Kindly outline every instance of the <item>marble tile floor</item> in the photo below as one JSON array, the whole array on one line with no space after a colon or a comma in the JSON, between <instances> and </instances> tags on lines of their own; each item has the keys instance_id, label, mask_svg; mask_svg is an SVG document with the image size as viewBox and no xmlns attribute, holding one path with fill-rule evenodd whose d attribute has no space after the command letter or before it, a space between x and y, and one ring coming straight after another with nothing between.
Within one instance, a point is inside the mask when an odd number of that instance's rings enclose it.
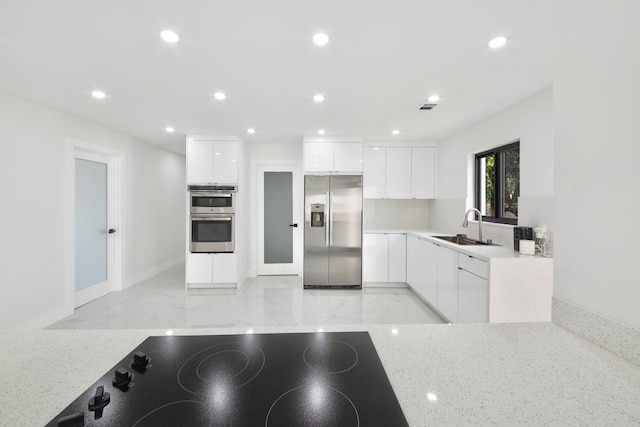
<instances>
[{"instance_id":1,"label":"marble tile floor","mask_svg":"<svg viewBox=\"0 0 640 427\"><path fill-rule=\"evenodd\" d=\"M178 266L120 292L114 292L77 308L73 315L51 325L46 329L95 329L212 328L278 326L369 325L432 324L445 323L443 319L423 302L409 288L366 288L362 290L303 290L301 278L296 276L260 276L249 279L237 289L184 289L184 266Z\"/></svg>"}]
</instances>

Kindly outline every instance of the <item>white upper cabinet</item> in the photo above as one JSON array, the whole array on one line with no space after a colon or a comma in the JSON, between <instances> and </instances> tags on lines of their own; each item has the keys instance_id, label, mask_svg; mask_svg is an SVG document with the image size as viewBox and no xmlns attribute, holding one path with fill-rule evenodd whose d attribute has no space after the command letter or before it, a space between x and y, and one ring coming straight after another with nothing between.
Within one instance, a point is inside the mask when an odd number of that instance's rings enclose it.
<instances>
[{"instance_id":1,"label":"white upper cabinet","mask_svg":"<svg viewBox=\"0 0 640 427\"><path fill-rule=\"evenodd\" d=\"M333 171L333 166L334 148L333 143L319 142L304 142L304 171Z\"/></svg>"},{"instance_id":2,"label":"white upper cabinet","mask_svg":"<svg viewBox=\"0 0 640 427\"><path fill-rule=\"evenodd\" d=\"M223 183L238 183L238 152L237 143L234 141L217 141L214 143L213 164L213 178L212 182Z\"/></svg>"},{"instance_id":3,"label":"white upper cabinet","mask_svg":"<svg viewBox=\"0 0 640 427\"><path fill-rule=\"evenodd\" d=\"M331 141L326 141L327 137L320 141L314 140L314 138L308 138L303 145L304 168L305 172L330 172L361 173L363 169L363 145L360 138L353 138L355 141L341 142L337 140Z\"/></svg>"},{"instance_id":4,"label":"white upper cabinet","mask_svg":"<svg viewBox=\"0 0 640 427\"><path fill-rule=\"evenodd\" d=\"M211 182L213 174L213 143L210 141L187 141L186 157L187 163L187 179L188 183L204 183Z\"/></svg>"},{"instance_id":5,"label":"white upper cabinet","mask_svg":"<svg viewBox=\"0 0 640 427\"><path fill-rule=\"evenodd\" d=\"M363 194L364 198L415 199L430 199L435 198L435 147L365 147L364 152Z\"/></svg>"},{"instance_id":6,"label":"white upper cabinet","mask_svg":"<svg viewBox=\"0 0 640 427\"><path fill-rule=\"evenodd\" d=\"M340 172L363 172L363 145L360 143L333 143L333 170Z\"/></svg>"},{"instance_id":7,"label":"white upper cabinet","mask_svg":"<svg viewBox=\"0 0 640 427\"><path fill-rule=\"evenodd\" d=\"M378 198L384 198L386 193L385 186L386 181L385 174L380 172L385 170L386 155L384 147L365 147L364 152L363 183L363 197L375 199Z\"/></svg>"},{"instance_id":8,"label":"white upper cabinet","mask_svg":"<svg viewBox=\"0 0 640 427\"><path fill-rule=\"evenodd\" d=\"M411 147L388 147L386 150L386 165L385 169L386 183L386 198L399 199L407 199L411 197Z\"/></svg>"},{"instance_id":9,"label":"white upper cabinet","mask_svg":"<svg viewBox=\"0 0 640 427\"><path fill-rule=\"evenodd\" d=\"M188 140L186 148L187 174L187 183L192 184L215 183L223 183L234 184L238 182L238 145L236 141L194 140Z\"/></svg>"},{"instance_id":10,"label":"white upper cabinet","mask_svg":"<svg viewBox=\"0 0 640 427\"><path fill-rule=\"evenodd\" d=\"M435 198L435 149L431 147L413 147L411 158L411 197L418 199L430 199Z\"/></svg>"}]
</instances>

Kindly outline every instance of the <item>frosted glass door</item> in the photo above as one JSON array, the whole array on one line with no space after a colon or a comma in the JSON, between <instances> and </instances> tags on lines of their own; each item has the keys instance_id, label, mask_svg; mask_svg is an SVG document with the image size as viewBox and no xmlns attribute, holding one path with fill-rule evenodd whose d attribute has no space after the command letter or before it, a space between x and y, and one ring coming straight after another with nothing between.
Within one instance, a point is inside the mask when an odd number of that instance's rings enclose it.
<instances>
[{"instance_id":1,"label":"frosted glass door","mask_svg":"<svg viewBox=\"0 0 640 427\"><path fill-rule=\"evenodd\" d=\"M293 221L292 172L264 172L264 264L284 264L293 262Z\"/></svg>"},{"instance_id":2,"label":"frosted glass door","mask_svg":"<svg viewBox=\"0 0 640 427\"><path fill-rule=\"evenodd\" d=\"M76 292L106 281L108 277L108 262L107 255L108 251L107 200L107 164L100 162L76 158L75 205L75 280Z\"/></svg>"}]
</instances>

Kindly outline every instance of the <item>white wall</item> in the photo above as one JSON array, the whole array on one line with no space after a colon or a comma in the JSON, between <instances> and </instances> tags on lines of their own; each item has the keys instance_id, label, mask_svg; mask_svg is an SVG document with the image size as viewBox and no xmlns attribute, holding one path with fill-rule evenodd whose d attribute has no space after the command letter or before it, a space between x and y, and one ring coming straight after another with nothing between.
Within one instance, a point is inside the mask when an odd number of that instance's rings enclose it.
<instances>
[{"instance_id":1,"label":"white wall","mask_svg":"<svg viewBox=\"0 0 640 427\"><path fill-rule=\"evenodd\" d=\"M126 231L124 277L125 285L141 280L183 255L185 166L184 157L62 113L0 92L0 222L2 226L0 242L0 287L2 294L0 301L0 328L27 327L43 327L71 313L68 296L69 278L64 275L70 253L65 253L65 241L74 237L65 234L65 172L66 137L119 150L126 152L125 189L125 227Z\"/></svg>"},{"instance_id":2,"label":"white wall","mask_svg":"<svg viewBox=\"0 0 640 427\"><path fill-rule=\"evenodd\" d=\"M640 209L640 130L638 123L640 116L640 57L639 53L640 28L638 21L640 2L633 0L565 0L554 2L553 19L555 54L554 96L555 100L555 181L556 219L554 281L555 295L640 329L640 278L638 266L639 248L636 237L636 225Z\"/></svg>"},{"instance_id":3,"label":"white wall","mask_svg":"<svg viewBox=\"0 0 640 427\"><path fill-rule=\"evenodd\" d=\"M473 203L473 194L472 190L473 172L469 173L474 154L520 139L521 163L521 196L519 200L519 226L535 226L539 224L547 224L553 233L554 158L553 111L553 92L550 87L530 97L438 142L437 157L437 199L432 202L431 227L454 233L463 233L478 237L477 224L472 224L466 229L461 227L467 203ZM483 223L483 238L491 238L499 244L512 245L513 234L512 227Z\"/></svg>"}]
</instances>

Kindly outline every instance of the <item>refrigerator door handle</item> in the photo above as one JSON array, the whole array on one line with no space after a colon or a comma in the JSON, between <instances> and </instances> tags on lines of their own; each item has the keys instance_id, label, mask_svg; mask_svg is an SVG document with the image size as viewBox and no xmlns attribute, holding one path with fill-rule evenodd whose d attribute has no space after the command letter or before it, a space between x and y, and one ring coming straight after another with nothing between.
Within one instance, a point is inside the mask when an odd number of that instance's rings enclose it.
<instances>
[{"instance_id":1,"label":"refrigerator door handle","mask_svg":"<svg viewBox=\"0 0 640 427\"><path fill-rule=\"evenodd\" d=\"M330 219L329 215L331 211L330 202L330 192L326 192L326 199L325 204L326 202L325 222L324 227L325 225L325 245L329 247L330 238L330 234L329 236L330 230Z\"/></svg>"},{"instance_id":2,"label":"refrigerator door handle","mask_svg":"<svg viewBox=\"0 0 640 427\"><path fill-rule=\"evenodd\" d=\"M329 222L328 220L329 226L329 245L332 246L333 244L333 209L332 202L333 192L329 192L328 194L329 200Z\"/></svg>"}]
</instances>

